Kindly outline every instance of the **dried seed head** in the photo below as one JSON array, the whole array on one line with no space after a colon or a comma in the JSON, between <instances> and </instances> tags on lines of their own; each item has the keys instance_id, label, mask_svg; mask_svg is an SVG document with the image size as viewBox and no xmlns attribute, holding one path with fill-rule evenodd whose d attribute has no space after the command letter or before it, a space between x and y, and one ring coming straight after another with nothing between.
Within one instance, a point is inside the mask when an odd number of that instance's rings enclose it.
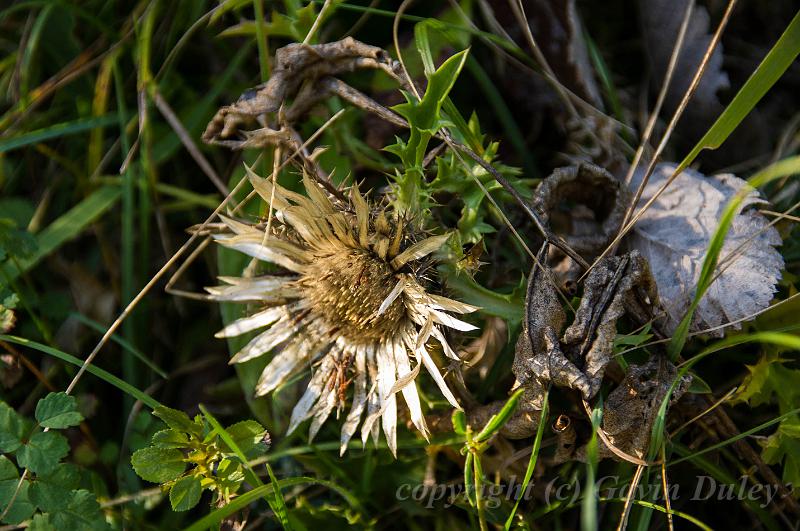
<instances>
[{"instance_id":1,"label":"dried seed head","mask_svg":"<svg viewBox=\"0 0 800 531\"><path fill-rule=\"evenodd\" d=\"M370 252L356 249L343 249L337 252L319 258L311 263L298 282L304 297L315 303L314 311L320 314L331 326L339 327L338 333L354 342L369 340L378 341L385 337L394 335L407 317L405 307L400 300L393 301L385 311L379 314L380 307L390 294L396 283L395 274L390 265Z\"/></svg>"},{"instance_id":2,"label":"dried seed head","mask_svg":"<svg viewBox=\"0 0 800 531\"><path fill-rule=\"evenodd\" d=\"M428 433L414 379L424 364L447 400L456 408L460 407L428 352L426 344L434 338L448 357L460 361L445 339L441 326L467 331L476 328L446 313L469 313L477 308L427 292L417 273L419 261L444 245L448 235L429 237L403 247L416 239L405 233L404 224L393 219L392 212L370 206L355 187L350 190L352 205L335 205L318 185L305 178L306 196L276 186L250 173L250 181L264 200L271 201L282 226L267 236L262 228L223 217L230 233L213 235L221 244L289 270L293 275L234 278L221 278L228 285L206 288L216 300L261 303L262 311L229 324L217 337L230 337L265 328L231 359L232 363L243 362L277 350L256 384L256 395L265 395L311 364L316 364L306 390L292 412L289 433L302 422L311 418L310 438L314 437L331 412L344 406L350 388L353 403L340 432L343 453L360 423L362 439L377 438L381 426L393 453L396 449L397 393L402 391L413 425L427 437Z\"/></svg>"}]
</instances>

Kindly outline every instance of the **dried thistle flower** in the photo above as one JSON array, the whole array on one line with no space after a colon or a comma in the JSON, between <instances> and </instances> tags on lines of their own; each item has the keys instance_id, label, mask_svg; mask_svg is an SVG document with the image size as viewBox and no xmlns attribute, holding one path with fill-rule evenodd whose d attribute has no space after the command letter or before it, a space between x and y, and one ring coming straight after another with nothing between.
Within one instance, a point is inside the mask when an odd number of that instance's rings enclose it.
<instances>
[{"instance_id":1,"label":"dried thistle flower","mask_svg":"<svg viewBox=\"0 0 800 531\"><path fill-rule=\"evenodd\" d=\"M248 171L253 187L268 203L271 199L279 225L268 235L265 228L222 218L229 231L214 236L220 244L288 270L291 274L252 277L220 277L225 285L206 289L218 301L254 302L263 306L260 311L227 325L216 337L233 337L268 326L230 359L235 364L261 356L282 345L257 381L256 396L263 396L277 388L293 374L309 365L313 367L308 387L291 414L289 434L304 420L312 418L308 437L312 440L335 408L338 415L344 407L348 388L352 386L352 404L341 429L341 454L360 424L364 444L370 434L377 440L380 420L391 452L396 453L397 407L395 393L402 392L414 425L427 439L428 433L414 379L424 365L450 404L460 408L426 347L431 338L437 340L446 356L460 360L448 344L441 325L465 332L476 328L445 312L466 313L477 310L472 306L427 292L420 277L419 261L443 246L449 235L432 236L416 242L403 223L365 200L354 185L350 190L350 204L335 204L309 177L303 179L308 197L271 184Z\"/></svg>"}]
</instances>

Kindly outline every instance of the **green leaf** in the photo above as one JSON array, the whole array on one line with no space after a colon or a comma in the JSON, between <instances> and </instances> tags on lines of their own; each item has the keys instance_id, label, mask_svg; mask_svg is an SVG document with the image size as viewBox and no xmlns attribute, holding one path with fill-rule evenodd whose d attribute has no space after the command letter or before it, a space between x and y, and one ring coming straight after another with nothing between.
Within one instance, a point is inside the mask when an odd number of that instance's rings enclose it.
<instances>
[{"instance_id":1,"label":"green leaf","mask_svg":"<svg viewBox=\"0 0 800 531\"><path fill-rule=\"evenodd\" d=\"M71 531L104 530L110 528L105 520L101 511L100 506L95 497L91 492L82 489L73 491L70 501L66 509L50 514L54 527L60 531Z\"/></svg>"},{"instance_id":2,"label":"green leaf","mask_svg":"<svg viewBox=\"0 0 800 531\"><path fill-rule=\"evenodd\" d=\"M258 499L265 498L270 499L274 494L274 488L272 484L267 484L255 488L237 497L230 503L213 511L186 528L185 531L204 531L215 526L227 517L241 510ZM357 497L334 482L306 477L296 477L279 480L278 485L283 489L294 486L307 484L324 486L342 496L353 509L360 510L361 506Z\"/></svg>"},{"instance_id":3,"label":"green leaf","mask_svg":"<svg viewBox=\"0 0 800 531\"><path fill-rule=\"evenodd\" d=\"M452 424L454 428L455 433L462 435L466 434L467 428L466 420L466 416L463 410L454 410L451 417Z\"/></svg>"},{"instance_id":4,"label":"green leaf","mask_svg":"<svg viewBox=\"0 0 800 531\"><path fill-rule=\"evenodd\" d=\"M193 476L188 476L177 480L170 490L169 497L173 511L186 511L194 507L200 500L202 492L202 488L200 478Z\"/></svg>"},{"instance_id":5,"label":"green leaf","mask_svg":"<svg viewBox=\"0 0 800 531\"><path fill-rule=\"evenodd\" d=\"M160 405L158 401L114 375L93 365L89 365L86 369L86 371L100 378L147 405L152 408L156 408ZM20 337L7 335L0 335L0 340L7 341L19 345L32 348L78 367L83 366L83 361L71 355L43 344Z\"/></svg>"},{"instance_id":6,"label":"green leaf","mask_svg":"<svg viewBox=\"0 0 800 531\"><path fill-rule=\"evenodd\" d=\"M0 402L0 452L5 453L12 453L22 446L24 437L30 432L30 422L16 413L16 411L4 402Z\"/></svg>"},{"instance_id":7,"label":"green leaf","mask_svg":"<svg viewBox=\"0 0 800 531\"><path fill-rule=\"evenodd\" d=\"M216 473L217 483L220 490L229 495L235 493L239 489L245 478L244 469L242 465L237 459L221 459L217 467Z\"/></svg>"},{"instance_id":8,"label":"green leaf","mask_svg":"<svg viewBox=\"0 0 800 531\"><path fill-rule=\"evenodd\" d=\"M17 477L0 481L0 513L7 507L15 492L17 492L16 496L13 504L6 514L2 521L3 523L16 525L21 523L30 518L36 509L35 505L29 499L29 490L30 484L27 480L23 482L18 492L17 487L19 483L18 475ZM2 459L6 459L3 455Z\"/></svg>"},{"instance_id":9,"label":"green leaf","mask_svg":"<svg viewBox=\"0 0 800 531\"><path fill-rule=\"evenodd\" d=\"M35 417L41 426L53 429L61 429L78 425L82 422L83 417L77 410L77 401L74 397L62 392L51 392L37 403L35 413Z\"/></svg>"},{"instance_id":10,"label":"green leaf","mask_svg":"<svg viewBox=\"0 0 800 531\"><path fill-rule=\"evenodd\" d=\"M43 511L58 511L67 507L72 499L72 491L78 488L80 480L79 471L76 466L68 463L61 463L54 471L46 475L40 475L31 483L30 492L30 499Z\"/></svg>"},{"instance_id":11,"label":"green leaf","mask_svg":"<svg viewBox=\"0 0 800 531\"><path fill-rule=\"evenodd\" d=\"M797 384L800 380L800 370L790 369L781 363L786 360L769 356L763 356L755 365L747 366L749 373L740 387L739 391L734 398L735 402L745 402L754 407L769 403L774 400L778 402L781 411L784 412L800 406L800 388Z\"/></svg>"},{"instance_id":12,"label":"green leaf","mask_svg":"<svg viewBox=\"0 0 800 531\"><path fill-rule=\"evenodd\" d=\"M521 501L526 498L527 489L536 465L543 435L545 431L548 418L549 393L545 393L543 404L533 446L522 484L520 493L516 500L512 510L504 525L504 530L508 531L513 523L515 515Z\"/></svg>"},{"instance_id":13,"label":"green leaf","mask_svg":"<svg viewBox=\"0 0 800 531\"><path fill-rule=\"evenodd\" d=\"M150 447L135 451L131 458L131 463L135 471L141 478L154 483L164 483L178 478L186 470L186 464L184 460L184 455L180 450L168 448Z\"/></svg>"},{"instance_id":14,"label":"green leaf","mask_svg":"<svg viewBox=\"0 0 800 531\"><path fill-rule=\"evenodd\" d=\"M74 121L57 124L41 129L5 139L0 141L0 153L2 153L47 140L111 125L117 123L117 117L111 115L79 119Z\"/></svg>"},{"instance_id":15,"label":"green leaf","mask_svg":"<svg viewBox=\"0 0 800 531\"><path fill-rule=\"evenodd\" d=\"M161 405L153 409L153 414L167 424L172 429L189 433L199 436L202 435L202 425L191 420L185 412Z\"/></svg>"},{"instance_id":16,"label":"green leaf","mask_svg":"<svg viewBox=\"0 0 800 531\"><path fill-rule=\"evenodd\" d=\"M436 133L441 125L442 119L440 113L443 104L465 63L469 49L457 53L450 57L433 73L429 77L428 85L425 93L419 102L415 102L411 97L407 97L410 101L394 106L393 109L407 119L412 126L431 135Z\"/></svg>"},{"instance_id":17,"label":"green leaf","mask_svg":"<svg viewBox=\"0 0 800 531\"><path fill-rule=\"evenodd\" d=\"M152 445L162 448L184 448L189 446L189 436L184 432L170 428L156 432L152 438Z\"/></svg>"},{"instance_id":18,"label":"green leaf","mask_svg":"<svg viewBox=\"0 0 800 531\"><path fill-rule=\"evenodd\" d=\"M38 513L33 516L28 526L28 531L57 531L55 527L52 523L50 519L50 515L46 513Z\"/></svg>"},{"instance_id":19,"label":"green leaf","mask_svg":"<svg viewBox=\"0 0 800 531\"><path fill-rule=\"evenodd\" d=\"M5 456L0 456L0 512L4 511L16 491L19 481L19 473L15 465ZM29 501L28 496L29 483L25 481L15 499L13 505L6 516L3 520L4 523L17 524L27 519L35 511L35 506Z\"/></svg>"},{"instance_id":20,"label":"green leaf","mask_svg":"<svg viewBox=\"0 0 800 531\"><path fill-rule=\"evenodd\" d=\"M268 448L264 441L267 430L260 424L253 420L247 420L232 425L226 428L226 430L243 454L249 459L251 459L266 452Z\"/></svg>"},{"instance_id":21,"label":"green leaf","mask_svg":"<svg viewBox=\"0 0 800 531\"><path fill-rule=\"evenodd\" d=\"M36 474L48 474L54 471L60 460L66 456L69 452L69 446L67 440L62 434L52 432L38 432L33 435L28 442L21 447L17 452L17 460L20 467L24 467Z\"/></svg>"}]
</instances>

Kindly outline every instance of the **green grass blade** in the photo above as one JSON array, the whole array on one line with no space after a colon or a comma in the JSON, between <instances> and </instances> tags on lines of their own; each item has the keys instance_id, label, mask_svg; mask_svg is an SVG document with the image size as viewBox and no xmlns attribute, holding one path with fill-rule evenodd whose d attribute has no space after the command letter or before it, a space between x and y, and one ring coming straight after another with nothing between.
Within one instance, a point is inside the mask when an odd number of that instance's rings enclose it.
<instances>
[{"instance_id":1,"label":"green grass blade","mask_svg":"<svg viewBox=\"0 0 800 531\"><path fill-rule=\"evenodd\" d=\"M93 365L87 365L86 371L100 378L110 384L118 388L130 396L140 401L152 409L161 405L157 400L119 378L108 372ZM83 366L83 361L76 357L51 347L20 337L5 335L0 335L0 340L7 341L22 346L32 348L78 367Z\"/></svg>"},{"instance_id":2,"label":"green grass blade","mask_svg":"<svg viewBox=\"0 0 800 531\"><path fill-rule=\"evenodd\" d=\"M677 168L676 174L688 167L703 149L716 149L722 144L784 73L800 53L800 12L798 12L789 24L786 30L716 121Z\"/></svg>"},{"instance_id":3,"label":"green grass blade","mask_svg":"<svg viewBox=\"0 0 800 531\"><path fill-rule=\"evenodd\" d=\"M524 388L518 388L506 402L498 413L494 414L483 428L474 439L475 442L483 442L489 439L503 427L517 408L520 398L524 391Z\"/></svg>"},{"instance_id":4,"label":"green grass blade","mask_svg":"<svg viewBox=\"0 0 800 531\"><path fill-rule=\"evenodd\" d=\"M593 410L591 415L592 427L592 435L587 445L586 456L586 473L584 493L581 503L581 529L584 531L593 531L599 528L598 526L596 481L595 481L599 459L598 454L598 439L597 432L600 428L602 420L603 407L601 399Z\"/></svg>"},{"instance_id":5,"label":"green grass blade","mask_svg":"<svg viewBox=\"0 0 800 531\"><path fill-rule=\"evenodd\" d=\"M121 193L119 188L115 186L103 186L53 222L36 236L37 249L33 256L19 262L19 266L8 264L3 266L5 275L9 282L15 279L22 273L32 268L43 258L71 239L75 237L94 221L114 205L120 197Z\"/></svg>"},{"instance_id":6,"label":"green grass blade","mask_svg":"<svg viewBox=\"0 0 800 531\"><path fill-rule=\"evenodd\" d=\"M549 392L544 397L543 405L533 446L531 451L531 455L529 461L524 477L520 494L516 501L510 514L504 525L505 531L509 531L513 522L514 517L518 509L520 502L524 498L536 464L541 446L542 437L546 427L548 411L548 406Z\"/></svg>"},{"instance_id":7,"label":"green grass blade","mask_svg":"<svg viewBox=\"0 0 800 531\"><path fill-rule=\"evenodd\" d=\"M125 339L116 334L111 336L111 341L114 341L161 377L165 379L168 378L168 374L161 368L146 357L146 355ZM72 312L70 315L85 325L101 334L106 333L106 328L101 324L78 312Z\"/></svg>"},{"instance_id":8,"label":"green grass blade","mask_svg":"<svg viewBox=\"0 0 800 531\"><path fill-rule=\"evenodd\" d=\"M106 127L115 124L117 119L115 115L105 115L105 116L85 118L57 124L44 128L8 138L0 141L0 153L4 153L10 151L48 140L91 130L100 127Z\"/></svg>"},{"instance_id":9,"label":"green grass blade","mask_svg":"<svg viewBox=\"0 0 800 531\"><path fill-rule=\"evenodd\" d=\"M231 503L213 511L188 527L183 531L203 531L215 527L225 518L243 509L251 503L261 498L273 494L274 488L272 484L268 484L256 488L235 498ZM342 496L351 507L360 511L361 507L357 498L349 492L332 482L308 477L295 477L277 481L281 489L299 485L319 485L327 488Z\"/></svg>"}]
</instances>

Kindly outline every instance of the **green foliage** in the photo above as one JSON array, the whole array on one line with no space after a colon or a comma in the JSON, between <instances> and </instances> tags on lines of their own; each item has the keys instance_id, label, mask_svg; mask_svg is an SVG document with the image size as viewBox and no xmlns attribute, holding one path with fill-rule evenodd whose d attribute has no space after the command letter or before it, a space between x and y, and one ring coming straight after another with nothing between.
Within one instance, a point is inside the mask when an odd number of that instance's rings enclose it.
<instances>
[{"instance_id":1,"label":"green foliage","mask_svg":"<svg viewBox=\"0 0 800 531\"><path fill-rule=\"evenodd\" d=\"M51 392L44 398L38 402L35 412L35 418L41 426L54 429L62 429L77 425L82 422L83 417L77 410L77 402L75 397L61 393Z\"/></svg>"},{"instance_id":2,"label":"green foliage","mask_svg":"<svg viewBox=\"0 0 800 531\"><path fill-rule=\"evenodd\" d=\"M407 101L391 108L408 121L410 129L409 139L405 141L398 139L396 144L385 149L398 156L402 163L403 169L395 175L396 187L396 196L395 205L399 212L410 212L413 216L426 212L431 204L427 184L424 178L423 162L427 153L427 148L431 139L441 128L451 124L442 117L441 109L463 66L469 50L465 50L450 57L434 72L429 75L426 92L419 101L414 95L403 92Z\"/></svg>"},{"instance_id":3,"label":"green foliage","mask_svg":"<svg viewBox=\"0 0 800 531\"><path fill-rule=\"evenodd\" d=\"M753 407L776 403L782 415L800 408L800 387L797 383L800 379L800 370L790 368L785 365L789 360L766 354L755 365L747 366L749 372L735 397L735 401L748 404ZM776 431L764 441L762 456L766 463L782 465L784 482L793 485L800 484L800 416L795 414L782 419Z\"/></svg>"},{"instance_id":4,"label":"green foliage","mask_svg":"<svg viewBox=\"0 0 800 531\"><path fill-rule=\"evenodd\" d=\"M69 454L70 448L66 437L54 430L58 430L76 426L82 422L83 416L78 412L76 398L61 392L47 395L37 402L35 413L36 423L21 416L5 403L0 401L0 450L6 455L0 456L0 512L5 513L3 523L18 524L30 519L29 529L49 530L54 529L71 531L105 529L109 528L95 496L91 491L79 489L81 482L81 469L74 464L60 462ZM27 478L22 481L17 466L27 470ZM16 465L12 462L11 457L15 457Z\"/></svg>"},{"instance_id":5,"label":"green foliage","mask_svg":"<svg viewBox=\"0 0 800 531\"><path fill-rule=\"evenodd\" d=\"M229 502L243 484L249 466L246 460L264 454L268 449L268 434L261 424L251 420L240 422L224 429L225 437L200 414L191 420L185 412L159 405L152 413L169 427L152 435L151 446L135 451L131 458L133 469L144 480L161 484L163 489L168 492L171 505L174 511L186 511L197 505L204 490L210 490L214 495L213 504L218 506ZM259 480L251 475L252 483L260 484Z\"/></svg>"}]
</instances>

